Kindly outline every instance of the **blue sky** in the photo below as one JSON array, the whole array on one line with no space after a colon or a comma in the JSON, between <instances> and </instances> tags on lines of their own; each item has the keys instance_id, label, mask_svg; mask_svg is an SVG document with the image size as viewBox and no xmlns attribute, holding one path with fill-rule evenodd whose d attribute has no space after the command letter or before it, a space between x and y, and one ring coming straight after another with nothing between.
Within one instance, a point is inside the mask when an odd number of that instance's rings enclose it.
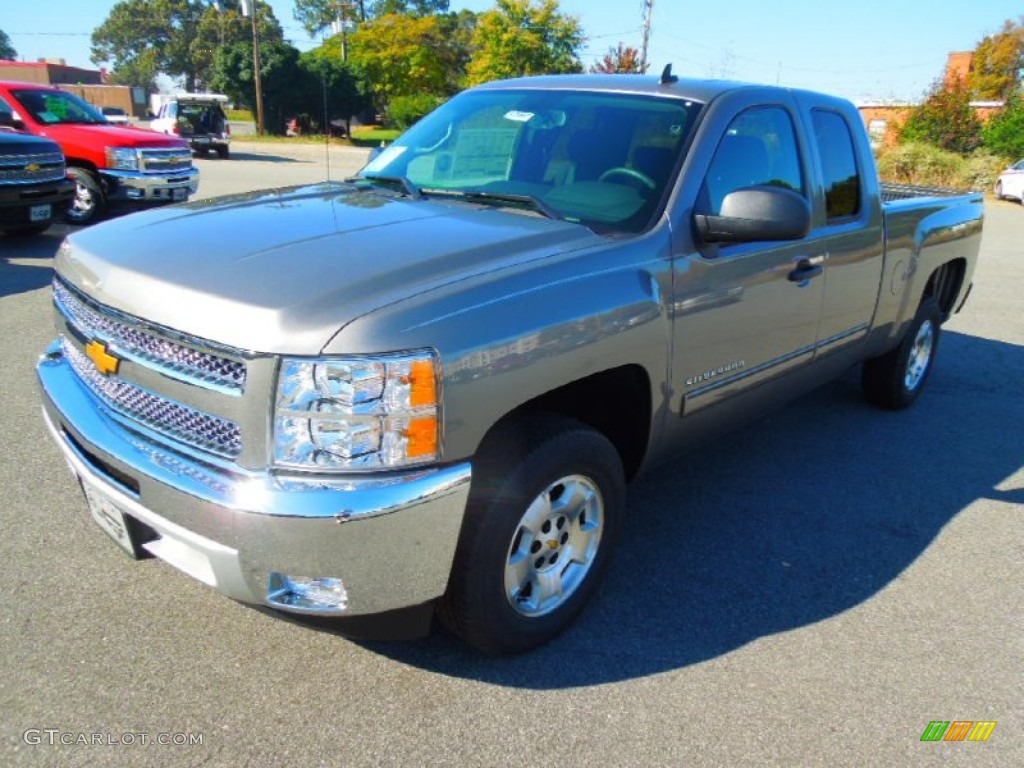
<instances>
[{"instance_id":1,"label":"blue sky","mask_svg":"<svg viewBox=\"0 0 1024 768\"><path fill-rule=\"evenodd\" d=\"M1024 9L1018 0L858 0L854 4L801 0L731 0L720 4L707 0L654 0L649 59L657 70L670 61L679 75L723 77L819 90L856 100L917 99L942 72L948 51L970 50L987 34L997 31L1005 19L1019 19ZM40 4L18 0L1 0L0 23L22 59L32 61L40 57L63 57L72 65L89 67L89 35L106 17L116 0L48 0ZM639 48L642 0L561 0L562 11L578 17L588 37L583 58L587 66L620 41ZM316 45L292 17L293 0L270 0L290 42L304 51ZM493 0L452 0L452 9L485 10L493 6Z\"/></svg>"}]
</instances>

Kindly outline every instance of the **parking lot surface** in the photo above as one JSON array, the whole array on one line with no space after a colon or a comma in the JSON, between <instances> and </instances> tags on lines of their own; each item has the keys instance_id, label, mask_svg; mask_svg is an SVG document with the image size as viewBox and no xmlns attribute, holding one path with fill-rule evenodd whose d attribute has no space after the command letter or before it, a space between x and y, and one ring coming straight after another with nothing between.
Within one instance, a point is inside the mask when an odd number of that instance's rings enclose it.
<instances>
[{"instance_id":1,"label":"parking lot surface","mask_svg":"<svg viewBox=\"0 0 1024 768\"><path fill-rule=\"evenodd\" d=\"M628 527L605 584L579 622L559 640L527 656L486 659L441 633L406 644L352 642L329 631L233 603L158 561L131 562L89 519L79 490L45 431L32 367L53 333L48 294L53 255L67 227L28 240L0 240L0 521L0 692L0 764L7 766L755 766L1024 766L1024 370L1024 206L988 203L981 261L968 307L945 327L933 376L914 409L883 413L863 403L855 372L736 434L648 474L630 489ZM324 179L348 176L362 165L366 152L340 148L238 143L230 160L202 159L200 197ZM921 742L924 730L933 721L996 721L987 743Z\"/></svg>"}]
</instances>

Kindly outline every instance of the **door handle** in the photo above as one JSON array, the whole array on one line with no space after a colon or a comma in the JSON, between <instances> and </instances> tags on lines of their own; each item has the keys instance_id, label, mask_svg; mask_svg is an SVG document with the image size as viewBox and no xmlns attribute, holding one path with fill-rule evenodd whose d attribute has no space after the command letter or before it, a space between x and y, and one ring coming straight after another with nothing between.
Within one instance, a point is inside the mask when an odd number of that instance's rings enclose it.
<instances>
[{"instance_id":1,"label":"door handle","mask_svg":"<svg viewBox=\"0 0 1024 768\"><path fill-rule=\"evenodd\" d=\"M804 284L811 279L821 275L823 272L823 268L820 263L808 258L802 258L797 261L796 267L788 274L788 281Z\"/></svg>"}]
</instances>

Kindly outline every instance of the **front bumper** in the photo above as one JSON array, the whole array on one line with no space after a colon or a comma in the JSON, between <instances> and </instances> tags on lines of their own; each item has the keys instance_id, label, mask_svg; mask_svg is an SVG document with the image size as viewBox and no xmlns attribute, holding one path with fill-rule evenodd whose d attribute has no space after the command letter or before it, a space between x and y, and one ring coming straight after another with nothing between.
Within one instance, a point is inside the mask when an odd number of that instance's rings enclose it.
<instances>
[{"instance_id":1,"label":"front bumper","mask_svg":"<svg viewBox=\"0 0 1024 768\"><path fill-rule=\"evenodd\" d=\"M83 386L55 342L37 365L47 424L72 470L91 493L99 493L128 517L141 536L141 548L236 600L304 613L351 616L367 616L424 604L440 596L446 588L468 494L471 473L469 463L381 477L300 477L242 470L163 444L125 425ZM342 580L349 597L344 611L309 611L277 605L267 596L275 590L275 574Z\"/></svg>"},{"instance_id":2,"label":"front bumper","mask_svg":"<svg viewBox=\"0 0 1024 768\"><path fill-rule=\"evenodd\" d=\"M198 191L199 179L199 170L193 167L185 170L158 174L102 169L99 172L103 180L107 199L114 201L149 202L166 202L183 201Z\"/></svg>"},{"instance_id":3,"label":"front bumper","mask_svg":"<svg viewBox=\"0 0 1024 768\"><path fill-rule=\"evenodd\" d=\"M17 225L39 223L43 220L33 220L30 216L30 210L38 206L50 205L50 219L55 220L61 218L75 192L75 183L66 179L64 180L33 184L0 186L0 224Z\"/></svg>"}]
</instances>

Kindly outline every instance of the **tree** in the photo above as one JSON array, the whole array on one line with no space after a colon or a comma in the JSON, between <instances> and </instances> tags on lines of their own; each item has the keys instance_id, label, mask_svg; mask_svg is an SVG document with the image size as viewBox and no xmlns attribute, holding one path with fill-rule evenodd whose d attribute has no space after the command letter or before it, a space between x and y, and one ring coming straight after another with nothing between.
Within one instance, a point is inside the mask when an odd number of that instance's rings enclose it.
<instances>
[{"instance_id":1,"label":"tree","mask_svg":"<svg viewBox=\"0 0 1024 768\"><path fill-rule=\"evenodd\" d=\"M1024 156L1024 97L1019 90L1010 96L1003 110L991 118L982 130L982 142L985 148L994 154L1008 158L1017 159Z\"/></svg>"},{"instance_id":2,"label":"tree","mask_svg":"<svg viewBox=\"0 0 1024 768\"><path fill-rule=\"evenodd\" d=\"M560 13L557 0L498 0L495 9L479 14L474 39L475 50L467 68L467 83L473 85L495 79L536 74L582 72L579 53L585 39L577 19Z\"/></svg>"},{"instance_id":3,"label":"tree","mask_svg":"<svg viewBox=\"0 0 1024 768\"><path fill-rule=\"evenodd\" d=\"M416 16L439 15L449 12L449 0L294 0L295 5L293 14L311 36L330 27L337 21L353 20L360 22L390 14L398 14Z\"/></svg>"},{"instance_id":4,"label":"tree","mask_svg":"<svg viewBox=\"0 0 1024 768\"><path fill-rule=\"evenodd\" d=\"M351 135L350 124L351 117L366 107L369 101L359 77L351 64L340 60L336 53L322 46L300 55L299 65L305 76L309 105L305 109L314 124L318 125L326 134L329 130L327 123L335 119L345 120L346 135Z\"/></svg>"},{"instance_id":5,"label":"tree","mask_svg":"<svg viewBox=\"0 0 1024 768\"><path fill-rule=\"evenodd\" d=\"M18 55L15 49L11 43L7 34L2 30L0 30L0 59L5 60L16 60Z\"/></svg>"},{"instance_id":6,"label":"tree","mask_svg":"<svg viewBox=\"0 0 1024 768\"><path fill-rule=\"evenodd\" d=\"M95 63L110 62L114 69L112 80L117 83L152 87L158 73L183 78L186 90L195 90L199 83L206 84L211 77L216 48L251 39L251 23L240 16L238 0L219 0L220 10L204 0L121 0L115 4L107 18L92 34L91 60ZM261 41L281 40L284 34L266 2L257 2L257 15Z\"/></svg>"},{"instance_id":7,"label":"tree","mask_svg":"<svg viewBox=\"0 0 1024 768\"><path fill-rule=\"evenodd\" d=\"M899 140L921 142L964 155L976 149L980 145L981 124L970 105L970 96L964 84L960 82L944 84L937 82L924 102L912 110L901 130Z\"/></svg>"},{"instance_id":8,"label":"tree","mask_svg":"<svg viewBox=\"0 0 1024 768\"><path fill-rule=\"evenodd\" d=\"M1021 24L1016 24L1009 20L1005 21L1001 31L985 38L975 47L972 68L967 80L967 86L971 96L976 99L991 100L1006 100L1020 88L1020 73L1024 65L1024 17Z\"/></svg>"},{"instance_id":9,"label":"tree","mask_svg":"<svg viewBox=\"0 0 1024 768\"><path fill-rule=\"evenodd\" d=\"M378 108L383 111L392 97L422 93L444 96L451 92L450 72L457 67L457 52L447 43L438 16L414 17L396 14L388 14L367 22L349 37L349 59L356 68L360 70L365 81L372 85Z\"/></svg>"},{"instance_id":10,"label":"tree","mask_svg":"<svg viewBox=\"0 0 1024 768\"><path fill-rule=\"evenodd\" d=\"M641 63L639 51L633 47L625 46L620 42L616 48L610 48L600 61L591 66L590 71L594 73L628 73L645 74L649 66Z\"/></svg>"},{"instance_id":11,"label":"tree","mask_svg":"<svg viewBox=\"0 0 1024 768\"><path fill-rule=\"evenodd\" d=\"M265 124L266 131L283 134L286 120L292 116L307 111L323 99L311 102L309 85L299 65L299 51L289 44L282 42L271 42L267 44L260 43L260 68ZM211 87L225 94L235 103L254 109L256 102L253 69L253 52L251 42L241 42L220 47L216 52Z\"/></svg>"}]
</instances>

